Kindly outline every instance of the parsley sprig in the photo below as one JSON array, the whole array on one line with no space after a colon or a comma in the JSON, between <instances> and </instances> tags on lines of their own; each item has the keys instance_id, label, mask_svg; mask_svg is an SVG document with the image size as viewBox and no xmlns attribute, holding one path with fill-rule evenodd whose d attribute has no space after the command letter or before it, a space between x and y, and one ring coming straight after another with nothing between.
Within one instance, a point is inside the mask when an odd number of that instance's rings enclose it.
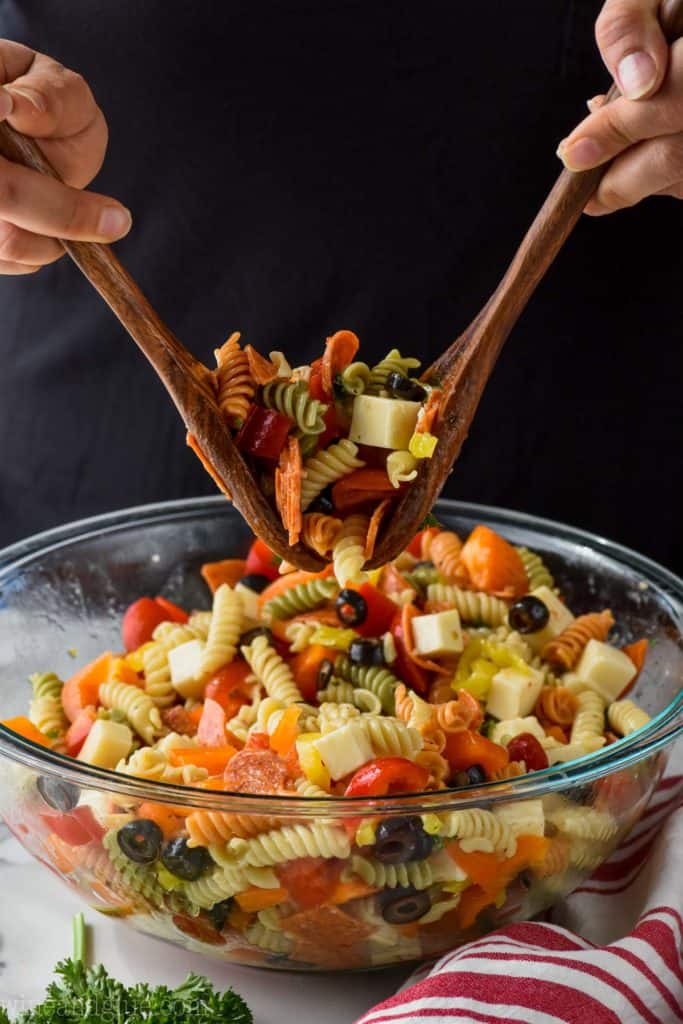
<instances>
[{"instance_id":1,"label":"parsley sprig","mask_svg":"<svg viewBox=\"0 0 683 1024\"><path fill-rule=\"evenodd\" d=\"M102 965L87 967L85 961L85 928L83 915L79 914L74 921L74 946L72 958L61 961L55 969L56 980L48 986L45 1000L39 1006L21 1013L15 1024L102 1024L107 1021L116 1024L222 1024L253 1024L253 1016L242 998L231 989L218 993L208 979L193 973L179 986L173 989L164 986L152 987L144 982L128 987L110 976ZM7 1012L0 1006L0 1024L11 1024Z\"/></svg>"}]
</instances>

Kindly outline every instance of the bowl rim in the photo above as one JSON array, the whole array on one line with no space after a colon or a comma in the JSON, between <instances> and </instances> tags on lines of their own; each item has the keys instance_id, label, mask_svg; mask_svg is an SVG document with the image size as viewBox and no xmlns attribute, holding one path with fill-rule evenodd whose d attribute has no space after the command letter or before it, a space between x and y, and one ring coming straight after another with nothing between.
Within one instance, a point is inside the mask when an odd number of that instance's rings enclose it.
<instances>
[{"instance_id":1,"label":"bowl rim","mask_svg":"<svg viewBox=\"0 0 683 1024\"><path fill-rule=\"evenodd\" d=\"M140 779L84 764L27 740L0 724L0 754L25 767L66 780L82 788L102 790L131 798L167 803L183 803L201 809L282 816L318 816L324 807L325 814L339 819L375 809L405 813L407 807L430 812L448 809L456 801L463 809L483 801L528 799L573 786L582 786L635 763L666 747L683 733L683 690L642 729L591 755L508 780L416 794L368 798L336 796L309 799L291 795L265 795L203 790L192 787ZM200 512L235 509L219 495L151 503L84 518L33 535L0 550L0 580L39 554L45 554L76 540L81 541L132 526L136 522L170 521ZM683 580L656 562L620 544L568 524L514 510L441 498L435 507L490 523L499 521L528 528L536 528L609 555L648 577L674 606L683 626Z\"/></svg>"}]
</instances>

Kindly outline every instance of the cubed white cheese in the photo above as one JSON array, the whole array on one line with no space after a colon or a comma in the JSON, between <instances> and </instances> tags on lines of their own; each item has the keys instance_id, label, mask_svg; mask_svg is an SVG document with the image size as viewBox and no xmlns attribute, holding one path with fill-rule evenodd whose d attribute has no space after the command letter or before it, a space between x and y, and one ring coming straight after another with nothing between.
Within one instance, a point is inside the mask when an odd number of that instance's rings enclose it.
<instances>
[{"instance_id":1,"label":"cubed white cheese","mask_svg":"<svg viewBox=\"0 0 683 1024\"><path fill-rule=\"evenodd\" d=\"M542 800L534 799L535 800L514 801L497 806L493 808L494 815L503 823L508 825L515 836L526 835L544 836L545 818Z\"/></svg>"},{"instance_id":2,"label":"cubed white cheese","mask_svg":"<svg viewBox=\"0 0 683 1024\"><path fill-rule=\"evenodd\" d=\"M78 756L78 760L103 768L113 770L121 760L126 758L130 752L133 742L133 735L131 729L125 724L109 720L98 719L93 725Z\"/></svg>"},{"instance_id":3,"label":"cubed white cheese","mask_svg":"<svg viewBox=\"0 0 683 1024\"><path fill-rule=\"evenodd\" d=\"M418 413L421 407L420 403L396 399L391 399L367 395L359 395L354 399L351 424L349 432L349 439L358 444L393 449L407 449L416 425Z\"/></svg>"},{"instance_id":4,"label":"cubed white cheese","mask_svg":"<svg viewBox=\"0 0 683 1024\"><path fill-rule=\"evenodd\" d=\"M461 883L467 881L468 877L464 870L458 866L445 849L442 849L431 855L430 862L434 882L454 882Z\"/></svg>"},{"instance_id":5,"label":"cubed white cheese","mask_svg":"<svg viewBox=\"0 0 683 1024\"><path fill-rule=\"evenodd\" d=\"M416 652L420 655L427 656L435 656L462 652L464 645L460 617L457 610L453 609L437 613L417 616L412 621L413 634Z\"/></svg>"},{"instance_id":6,"label":"cubed white cheese","mask_svg":"<svg viewBox=\"0 0 683 1024\"><path fill-rule=\"evenodd\" d=\"M546 586L541 586L532 591L532 595L542 601L549 610L549 620L544 628L536 632L525 634L524 638L536 653L548 642L557 636L574 621L574 617L567 607L551 589Z\"/></svg>"},{"instance_id":7,"label":"cubed white cheese","mask_svg":"<svg viewBox=\"0 0 683 1024\"><path fill-rule=\"evenodd\" d=\"M197 639L193 639L170 650L168 656L172 684L179 694L186 698L197 698L202 695L205 681L201 676L200 665L205 644Z\"/></svg>"},{"instance_id":8,"label":"cubed white cheese","mask_svg":"<svg viewBox=\"0 0 683 1024\"><path fill-rule=\"evenodd\" d=\"M527 671L516 668L503 668L493 677L487 701L486 711L498 719L512 719L526 716L532 711L543 685L543 674L531 668Z\"/></svg>"},{"instance_id":9,"label":"cubed white cheese","mask_svg":"<svg viewBox=\"0 0 683 1024\"><path fill-rule=\"evenodd\" d=\"M345 725L311 742L320 755L333 780L339 779L354 771L374 758L374 752L369 740L356 722L351 721Z\"/></svg>"},{"instance_id":10,"label":"cubed white cheese","mask_svg":"<svg viewBox=\"0 0 683 1024\"><path fill-rule=\"evenodd\" d=\"M259 597L258 593L242 583L238 582L235 587L235 591L241 595L242 601L242 609L244 618L250 622L258 622L260 617L258 601Z\"/></svg>"},{"instance_id":11,"label":"cubed white cheese","mask_svg":"<svg viewBox=\"0 0 683 1024\"><path fill-rule=\"evenodd\" d=\"M624 689L636 674L637 670L630 658L622 651L603 642L591 638L584 651L575 670L579 679L603 697L606 702L610 703L618 699Z\"/></svg>"},{"instance_id":12,"label":"cubed white cheese","mask_svg":"<svg viewBox=\"0 0 683 1024\"><path fill-rule=\"evenodd\" d=\"M540 741L545 738L545 732L538 719L534 716L529 716L503 720L497 723L492 729L488 737L494 742L502 744L503 740L508 740L522 733L531 733Z\"/></svg>"}]
</instances>

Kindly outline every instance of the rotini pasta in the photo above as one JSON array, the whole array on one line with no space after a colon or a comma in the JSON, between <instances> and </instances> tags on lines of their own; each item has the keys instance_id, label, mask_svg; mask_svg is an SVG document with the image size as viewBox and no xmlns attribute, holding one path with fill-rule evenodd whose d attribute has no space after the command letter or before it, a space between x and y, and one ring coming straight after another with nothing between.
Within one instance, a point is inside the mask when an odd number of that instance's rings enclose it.
<instances>
[{"instance_id":1,"label":"rotini pasta","mask_svg":"<svg viewBox=\"0 0 683 1024\"><path fill-rule=\"evenodd\" d=\"M439 572L450 582L460 582L463 574L460 564L460 555L463 545L461 538L453 531L445 530L427 537L427 557L432 561Z\"/></svg>"},{"instance_id":2,"label":"rotini pasta","mask_svg":"<svg viewBox=\"0 0 683 1024\"><path fill-rule=\"evenodd\" d=\"M574 694L564 686L549 686L545 685L541 690L535 706L534 712L541 722L563 726L568 726L572 724L578 708L577 700Z\"/></svg>"},{"instance_id":3,"label":"rotini pasta","mask_svg":"<svg viewBox=\"0 0 683 1024\"><path fill-rule=\"evenodd\" d=\"M63 752L66 748L64 741L65 734L69 724L63 709L61 698L63 683L54 673L35 673L30 678L33 696L29 706L29 720L37 727L39 731L49 739L54 749Z\"/></svg>"},{"instance_id":4,"label":"rotini pasta","mask_svg":"<svg viewBox=\"0 0 683 1024\"><path fill-rule=\"evenodd\" d=\"M368 690L379 698L383 710L385 714L393 715L395 709L394 698L395 690L399 683L398 677L387 668L379 666L364 666L352 663L346 655L339 655L334 662L334 674L341 679L352 683L356 687Z\"/></svg>"},{"instance_id":5,"label":"rotini pasta","mask_svg":"<svg viewBox=\"0 0 683 1024\"><path fill-rule=\"evenodd\" d=\"M219 406L230 425L236 428L241 426L246 417L248 409L255 392L255 386L251 373L248 358L239 345L240 333L235 331L228 339L214 354L217 366L214 376L217 388L217 398Z\"/></svg>"},{"instance_id":6,"label":"rotini pasta","mask_svg":"<svg viewBox=\"0 0 683 1024\"><path fill-rule=\"evenodd\" d=\"M207 677L232 661L235 655L240 634L242 630L244 618L242 598L238 591L234 590L227 584L222 584L214 593L212 616L207 638L200 664L200 673L202 677Z\"/></svg>"},{"instance_id":7,"label":"rotini pasta","mask_svg":"<svg viewBox=\"0 0 683 1024\"><path fill-rule=\"evenodd\" d=\"M347 439L342 439L305 461L301 493L302 509L306 510L314 500L326 487L354 471L361 468L365 465L364 461L357 457L358 451L357 445Z\"/></svg>"},{"instance_id":8,"label":"rotini pasta","mask_svg":"<svg viewBox=\"0 0 683 1024\"><path fill-rule=\"evenodd\" d=\"M302 434L306 435L310 434L317 435L321 434L325 428L323 416L327 406L311 397L308 385L305 381L300 380L289 382L277 379L265 385L261 392L263 403L266 407L279 411L294 421Z\"/></svg>"},{"instance_id":9,"label":"rotini pasta","mask_svg":"<svg viewBox=\"0 0 683 1024\"><path fill-rule=\"evenodd\" d=\"M458 611L463 622L482 625L494 628L502 626L506 623L509 605L501 599L491 595L475 591L464 590L453 584L431 583L427 588L427 603L430 610L436 607L441 608L454 608Z\"/></svg>"},{"instance_id":10,"label":"rotini pasta","mask_svg":"<svg viewBox=\"0 0 683 1024\"><path fill-rule=\"evenodd\" d=\"M361 878L366 884L382 888L393 889L399 887L405 888L410 887L418 891L429 888L433 882L433 874L431 866L428 861L414 861L402 864L385 864L372 858L353 855L350 859L349 867L344 871L343 877L350 878L355 875Z\"/></svg>"},{"instance_id":11,"label":"rotini pasta","mask_svg":"<svg viewBox=\"0 0 683 1024\"><path fill-rule=\"evenodd\" d=\"M492 850L500 852L507 857L513 856L516 851L516 838L509 825L499 819L491 812L481 809L467 809L467 810L447 812L440 817L443 823L442 834L447 837L463 840L472 839L481 839L490 841Z\"/></svg>"},{"instance_id":12,"label":"rotini pasta","mask_svg":"<svg viewBox=\"0 0 683 1024\"><path fill-rule=\"evenodd\" d=\"M256 867L269 867L302 857L347 858L350 852L350 840L345 830L340 826L318 822L308 825L289 825L246 839L232 838L225 847L210 847L211 856L222 866L237 863L241 866Z\"/></svg>"},{"instance_id":13,"label":"rotini pasta","mask_svg":"<svg viewBox=\"0 0 683 1024\"><path fill-rule=\"evenodd\" d=\"M538 554L522 546L515 549L521 558L527 577L529 591L533 591L543 586L553 589L555 584L553 577Z\"/></svg>"},{"instance_id":14,"label":"rotini pasta","mask_svg":"<svg viewBox=\"0 0 683 1024\"><path fill-rule=\"evenodd\" d=\"M618 735L623 736L629 735L646 725L650 720L650 716L632 701L627 699L623 699L615 702L610 705L607 713L610 726Z\"/></svg>"},{"instance_id":15,"label":"rotini pasta","mask_svg":"<svg viewBox=\"0 0 683 1024\"><path fill-rule=\"evenodd\" d=\"M397 489L403 483L411 482L417 475L417 470L418 460L408 451L397 450L391 453L387 458L386 467L389 480L392 486Z\"/></svg>"},{"instance_id":16,"label":"rotini pasta","mask_svg":"<svg viewBox=\"0 0 683 1024\"><path fill-rule=\"evenodd\" d=\"M578 661L589 640L593 639L604 641L614 621L611 611L605 610L598 613L591 613L578 617L558 636L546 644L542 651L543 659L566 671L571 670Z\"/></svg>"},{"instance_id":17,"label":"rotini pasta","mask_svg":"<svg viewBox=\"0 0 683 1024\"><path fill-rule=\"evenodd\" d=\"M592 690L586 690L576 696L577 709L572 726L570 738L570 743L580 745L588 752L592 752L605 744L604 734L605 703L602 697Z\"/></svg>"},{"instance_id":18,"label":"rotini pasta","mask_svg":"<svg viewBox=\"0 0 683 1024\"><path fill-rule=\"evenodd\" d=\"M308 513L303 516L301 538L303 543L323 557L329 556L335 544L342 526L342 520L337 518L319 513Z\"/></svg>"},{"instance_id":19,"label":"rotini pasta","mask_svg":"<svg viewBox=\"0 0 683 1024\"><path fill-rule=\"evenodd\" d=\"M378 394L384 389L388 375L394 372L407 377L409 370L416 370L420 365L420 360L412 357L402 357L398 349L391 349L385 357L371 369L365 390L370 394Z\"/></svg>"},{"instance_id":20,"label":"rotini pasta","mask_svg":"<svg viewBox=\"0 0 683 1024\"><path fill-rule=\"evenodd\" d=\"M163 729L159 711L152 699L136 686L116 681L110 681L101 685L99 689L99 700L104 707L117 710L122 712L131 726L139 736L149 744L153 743L156 736L160 735Z\"/></svg>"},{"instance_id":21,"label":"rotini pasta","mask_svg":"<svg viewBox=\"0 0 683 1024\"><path fill-rule=\"evenodd\" d=\"M273 647L270 646L266 637L261 635L256 637L250 645L242 647L242 653L255 675L266 691L267 695L280 701L285 705L302 701L303 697L296 684L290 668Z\"/></svg>"},{"instance_id":22,"label":"rotini pasta","mask_svg":"<svg viewBox=\"0 0 683 1024\"><path fill-rule=\"evenodd\" d=\"M286 590L276 597L266 603L263 608L263 617L265 622L270 622L274 619L285 619L290 618L300 613L311 610L332 599L339 592L339 585L334 578L323 578L301 583Z\"/></svg>"},{"instance_id":23,"label":"rotini pasta","mask_svg":"<svg viewBox=\"0 0 683 1024\"><path fill-rule=\"evenodd\" d=\"M404 757L412 760L423 747L423 739L418 731L406 725L398 719L373 715L360 715L359 722L377 757Z\"/></svg>"},{"instance_id":24,"label":"rotini pasta","mask_svg":"<svg viewBox=\"0 0 683 1024\"><path fill-rule=\"evenodd\" d=\"M361 361L357 361L350 364L339 376L338 380L341 387L346 394L355 396L362 394L365 390L370 379L371 371L367 364Z\"/></svg>"},{"instance_id":25,"label":"rotini pasta","mask_svg":"<svg viewBox=\"0 0 683 1024\"><path fill-rule=\"evenodd\" d=\"M365 562L365 548L369 519L365 514L352 514L345 520L339 533L332 552L332 556L335 576L341 586L345 587L350 583L355 583L362 579L362 569Z\"/></svg>"}]
</instances>

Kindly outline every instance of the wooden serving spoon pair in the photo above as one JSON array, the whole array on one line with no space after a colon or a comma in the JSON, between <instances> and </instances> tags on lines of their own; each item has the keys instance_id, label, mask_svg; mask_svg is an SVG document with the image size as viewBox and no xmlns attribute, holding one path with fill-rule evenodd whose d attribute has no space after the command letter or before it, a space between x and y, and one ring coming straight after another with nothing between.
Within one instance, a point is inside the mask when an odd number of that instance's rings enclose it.
<instances>
[{"instance_id":1,"label":"wooden serving spoon pair","mask_svg":"<svg viewBox=\"0 0 683 1024\"><path fill-rule=\"evenodd\" d=\"M379 567L398 555L429 513L463 445L482 394L503 345L536 288L572 230L607 169L603 166L586 172L575 173L563 170L524 238L497 289L470 325L422 375L422 380L439 379L442 390L442 403L436 433L440 440L431 459L421 460L418 476L400 498L369 565ZM210 374L166 326L107 244L63 241L64 249L107 303L150 362L167 389L216 480L256 533L282 558L304 570L319 570L325 561L301 543L291 547L278 516L259 487L243 457L218 406ZM0 122L0 153L10 160L59 179L37 144ZM660 13L661 24L669 41L683 35L683 0L664 0ZM620 93L613 85L604 102L612 101Z\"/></svg>"}]
</instances>

